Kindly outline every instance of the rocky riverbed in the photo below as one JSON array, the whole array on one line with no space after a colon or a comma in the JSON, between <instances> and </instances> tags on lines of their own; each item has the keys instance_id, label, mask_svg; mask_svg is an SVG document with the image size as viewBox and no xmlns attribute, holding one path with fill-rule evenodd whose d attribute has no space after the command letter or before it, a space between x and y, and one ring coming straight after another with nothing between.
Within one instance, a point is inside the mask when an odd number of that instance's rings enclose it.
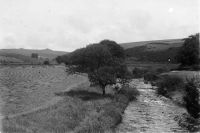
<instances>
[{"instance_id":1,"label":"rocky riverbed","mask_svg":"<svg viewBox=\"0 0 200 133\"><path fill-rule=\"evenodd\" d=\"M175 118L180 115L184 113L186 113L186 111L184 108L180 107L172 102L171 100L164 97L159 96L155 93L155 89L149 84L144 84L143 80L134 80L132 83L133 86L137 87L140 92L140 95L136 101L131 102L125 111L123 117L122 123L117 127L116 132L119 133L125 133L142 132L153 133L184 132L188 132L187 130L179 126Z\"/></svg>"}]
</instances>

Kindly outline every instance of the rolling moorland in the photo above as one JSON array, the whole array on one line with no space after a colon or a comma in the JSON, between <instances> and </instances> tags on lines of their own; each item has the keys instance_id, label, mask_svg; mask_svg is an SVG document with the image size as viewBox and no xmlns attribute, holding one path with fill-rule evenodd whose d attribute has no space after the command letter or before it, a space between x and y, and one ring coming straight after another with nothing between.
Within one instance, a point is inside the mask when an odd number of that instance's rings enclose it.
<instances>
[{"instance_id":1,"label":"rolling moorland","mask_svg":"<svg viewBox=\"0 0 200 133\"><path fill-rule=\"evenodd\" d=\"M4 64L8 63L10 64L14 63L21 64L25 63L26 64L38 64L42 63L45 59L52 60L58 56L61 55L65 54L68 52L59 51L55 51L48 49L41 50L25 49L0 49L0 62L4 63ZM37 53L40 58L38 59L31 58L31 54L33 53Z\"/></svg>"},{"instance_id":2,"label":"rolling moorland","mask_svg":"<svg viewBox=\"0 0 200 133\"><path fill-rule=\"evenodd\" d=\"M172 63L176 63L176 56L179 49L182 45L184 40L180 39L168 39L166 40L145 41L138 42L124 43L120 44L125 50L126 55L128 58L127 57L127 62L159 62L164 63L168 62L168 58L170 58ZM50 60L52 60L58 56L67 54L69 52L59 51L55 51L48 49L41 50L25 49L1 49L0 52L0 61L4 61L7 63L24 63L37 64L41 62L46 58ZM39 56L43 58L39 62L32 58L31 57L31 53L38 53Z\"/></svg>"},{"instance_id":3,"label":"rolling moorland","mask_svg":"<svg viewBox=\"0 0 200 133\"><path fill-rule=\"evenodd\" d=\"M184 41L181 39L170 39L166 40L162 40L148 41L141 42L125 43L120 45L125 49L126 56L128 57L128 62L159 62L164 63L168 62L169 57L172 64L173 63L177 63L176 58L177 53L182 45Z\"/></svg>"}]
</instances>

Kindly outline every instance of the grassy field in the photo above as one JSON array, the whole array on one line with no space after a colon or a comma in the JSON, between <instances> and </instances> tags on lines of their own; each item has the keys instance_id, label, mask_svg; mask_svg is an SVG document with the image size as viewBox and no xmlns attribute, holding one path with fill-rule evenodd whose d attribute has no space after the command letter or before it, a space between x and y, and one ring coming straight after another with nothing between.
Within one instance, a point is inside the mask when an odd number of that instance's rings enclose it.
<instances>
[{"instance_id":1,"label":"grassy field","mask_svg":"<svg viewBox=\"0 0 200 133\"><path fill-rule=\"evenodd\" d=\"M4 115L10 115L22 112L31 110L32 109L42 105L53 98L54 97L54 93L60 91L67 89L69 85L75 84L84 79L84 77L75 75L73 76L68 76L66 72L64 67L33 66L27 66L21 67L23 66L13 67L1 67L0 70L0 75L1 97L3 101L5 106L2 109L3 116Z\"/></svg>"},{"instance_id":2,"label":"grassy field","mask_svg":"<svg viewBox=\"0 0 200 133\"><path fill-rule=\"evenodd\" d=\"M166 75L177 76L181 78L183 78L183 80L194 78L196 78L200 79L200 71L172 71L168 73L163 73L163 75Z\"/></svg>"},{"instance_id":3,"label":"grassy field","mask_svg":"<svg viewBox=\"0 0 200 133\"><path fill-rule=\"evenodd\" d=\"M12 66L13 67L0 67L0 80L1 96L3 104L2 109L2 116L3 114L2 124L3 132L10 133L55 133L78 132L76 133L98 132L111 131L121 120L121 115L131 99L132 101L138 93L134 88L127 88L115 96L110 94L103 96L101 90L95 87L89 87L88 79L84 76L78 75L67 75L64 67L60 66L20 66L16 67ZM107 93L113 91L107 89ZM71 90L70 92L66 92L67 90Z\"/></svg>"},{"instance_id":4,"label":"grassy field","mask_svg":"<svg viewBox=\"0 0 200 133\"><path fill-rule=\"evenodd\" d=\"M137 62L127 62L128 69L131 71L135 68L137 67L138 68L143 68L149 70L153 70L153 71L158 69L160 68L168 70L166 71L171 71L169 70L174 69L178 67L180 65L178 64L161 63L151 63Z\"/></svg>"}]
</instances>

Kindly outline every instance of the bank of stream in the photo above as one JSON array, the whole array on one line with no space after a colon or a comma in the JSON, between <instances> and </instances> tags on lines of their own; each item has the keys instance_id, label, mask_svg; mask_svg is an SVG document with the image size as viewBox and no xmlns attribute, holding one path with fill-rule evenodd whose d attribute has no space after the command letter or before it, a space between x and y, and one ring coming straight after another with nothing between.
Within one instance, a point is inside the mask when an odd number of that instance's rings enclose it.
<instances>
[{"instance_id":1,"label":"bank of stream","mask_svg":"<svg viewBox=\"0 0 200 133\"><path fill-rule=\"evenodd\" d=\"M164 97L158 96L155 92L155 91L150 84L146 84L141 80L134 80L132 83L133 86L136 86L140 93L136 101L131 102L125 111L123 117L122 123L116 128L116 132L119 133L125 133L144 132L153 133L184 132L188 132L187 130L179 126L177 122L173 119L177 116L179 116L187 111L185 109L173 103L171 100Z\"/></svg>"}]
</instances>

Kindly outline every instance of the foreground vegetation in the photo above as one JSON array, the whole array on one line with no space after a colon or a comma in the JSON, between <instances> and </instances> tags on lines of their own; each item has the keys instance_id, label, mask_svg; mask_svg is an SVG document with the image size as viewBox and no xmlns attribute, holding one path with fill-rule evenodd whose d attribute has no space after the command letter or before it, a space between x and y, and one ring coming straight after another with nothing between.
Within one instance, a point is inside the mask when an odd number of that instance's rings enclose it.
<instances>
[{"instance_id":1,"label":"foreground vegetation","mask_svg":"<svg viewBox=\"0 0 200 133\"><path fill-rule=\"evenodd\" d=\"M128 86L124 86L119 92L114 95L108 94L102 95L98 88L92 87L88 87L89 84L85 84L68 92L64 92L56 93L57 96L63 97L63 100L54 105L44 109L39 110L30 114L20 116L10 119L3 119L3 128L5 132L14 133L21 132L19 133L24 133L28 131L39 133L42 132L52 132L57 133L74 132L81 133L96 132L100 133L102 132L115 130L114 129L116 125L121 122L122 116L121 116L126 107L130 101L135 99L139 92L135 88Z\"/></svg>"}]
</instances>

